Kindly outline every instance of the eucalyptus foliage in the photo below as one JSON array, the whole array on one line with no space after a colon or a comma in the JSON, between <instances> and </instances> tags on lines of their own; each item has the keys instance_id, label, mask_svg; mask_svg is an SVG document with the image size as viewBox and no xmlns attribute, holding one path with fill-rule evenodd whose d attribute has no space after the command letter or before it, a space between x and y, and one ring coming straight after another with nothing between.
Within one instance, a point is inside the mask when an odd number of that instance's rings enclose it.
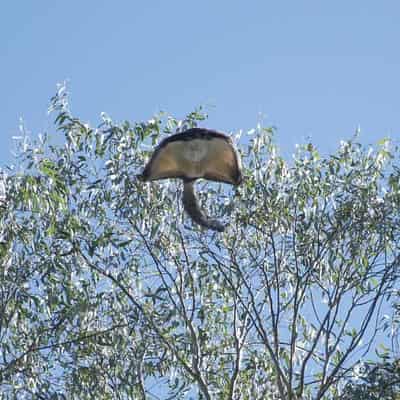
<instances>
[{"instance_id":1,"label":"eucalyptus foliage","mask_svg":"<svg viewBox=\"0 0 400 400\"><path fill-rule=\"evenodd\" d=\"M381 309L397 286L400 245L400 175L397 148L386 139L371 149L363 147L355 139L341 143L336 153L323 158L312 144L299 146L293 159L285 162L273 141L273 129L261 127L235 137L244 166L245 182L236 190L220 184L201 183L201 201L210 214L226 220L229 228L222 234L200 229L184 215L180 200L182 188L179 181L145 184L135 179L157 142L168 134L194 126L206 117L199 109L181 121L161 114L146 122L116 124L104 114L98 128L93 128L72 115L62 88L51 101L58 138L43 136L36 141L22 137L16 167L5 169L0 178L0 388L3 398L40 399L305 399L338 398L360 359L372 356L387 322Z\"/></svg>"},{"instance_id":2,"label":"eucalyptus foliage","mask_svg":"<svg viewBox=\"0 0 400 400\"><path fill-rule=\"evenodd\" d=\"M357 372L357 376L346 385L343 396L342 395L343 400L396 400L400 399L400 364L398 359L396 360L385 360L384 362L376 363L365 363L361 365Z\"/></svg>"}]
</instances>

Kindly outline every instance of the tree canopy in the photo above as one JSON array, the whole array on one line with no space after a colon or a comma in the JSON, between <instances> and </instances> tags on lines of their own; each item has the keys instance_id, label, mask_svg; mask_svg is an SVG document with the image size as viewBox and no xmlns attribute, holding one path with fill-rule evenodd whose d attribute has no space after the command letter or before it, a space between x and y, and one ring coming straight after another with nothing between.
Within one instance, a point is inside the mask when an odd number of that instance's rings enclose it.
<instances>
[{"instance_id":1,"label":"tree canopy","mask_svg":"<svg viewBox=\"0 0 400 400\"><path fill-rule=\"evenodd\" d=\"M348 382L344 389L343 400L396 400L400 399L400 368L399 359L391 361L387 360L383 362L368 363L364 363L359 366L357 376Z\"/></svg>"},{"instance_id":2,"label":"tree canopy","mask_svg":"<svg viewBox=\"0 0 400 400\"><path fill-rule=\"evenodd\" d=\"M202 183L201 201L211 214L230 221L224 234L201 229L184 215L180 200L182 188L179 180L146 184L135 179L151 153L152 147L167 135L196 125L206 118L200 108L181 121L162 113L145 122L115 123L104 114L98 127L89 126L71 114L63 87L51 101L57 133L40 135L36 141L22 136L16 166L3 169L0 185L0 390L5 398L44 399L262 399L335 399L345 395L361 361L372 358L391 322L383 311L397 287L400 249L400 176L398 147L386 138L375 146L361 146L357 137L341 143L334 155L322 156L311 142L298 147L292 160L283 159L274 141L274 129L258 126L251 131L234 136L243 164L245 180L237 189L214 183Z\"/></svg>"}]
</instances>

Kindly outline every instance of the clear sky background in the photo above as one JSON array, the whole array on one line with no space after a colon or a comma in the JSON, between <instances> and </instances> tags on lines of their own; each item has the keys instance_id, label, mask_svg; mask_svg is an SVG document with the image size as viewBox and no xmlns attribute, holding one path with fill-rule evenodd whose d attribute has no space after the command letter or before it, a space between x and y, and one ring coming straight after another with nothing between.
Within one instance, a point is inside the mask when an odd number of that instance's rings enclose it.
<instances>
[{"instance_id":1,"label":"clear sky background","mask_svg":"<svg viewBox=\"0 0 400 400\"><path fill-rule=\"evenodd\" d=\"M199 105L211 105L210 118L206 126L229 132L254 127L261 117L265 124L277 126L277 140L285 152L293 151L294 145L310 137L324 152L334 151L339 140L350 137L359 125L362 133L361 141L367 144L386 136L400 139L400 2L368 0L252 1L205 0L201 1L154 0L136 1L41 1L4 1L0 7L0 157L3 165L11 160L12 136L18 134L18 121L21 116L32 135L45 131L52 131L52 118L47 117L47 107L58 82L68 80L72 110L75 115L95 125L99 122L99 114L104 111L114 119L135 121L149 118L161 109L181 118Z\"/></svg>"}]
</instances>

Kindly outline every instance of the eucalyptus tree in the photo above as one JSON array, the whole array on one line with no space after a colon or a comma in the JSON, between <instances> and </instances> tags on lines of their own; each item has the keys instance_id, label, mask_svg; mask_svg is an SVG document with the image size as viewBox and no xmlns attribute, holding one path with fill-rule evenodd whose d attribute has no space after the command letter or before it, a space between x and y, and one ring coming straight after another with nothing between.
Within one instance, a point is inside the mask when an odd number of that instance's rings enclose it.
<instances>
[{"instance_id":1,"label":"eucalyptus tree","mask_svg":"<svg viewBox=\"0 0 400 400\"><path fill-rule=\"evenodd\" d=\"M158 115L146 122L116 124L106 114L95 129L72 115L62 88L52 101L56 132L34 140L22 137L15 167L4 168L1 176L0 235L0 390L4 398L75 399L186 399L331 399L340 397L358 362L372 356L387 322L383 310L396 286L399 262L400 204L400 178L397 149L388 139L365 149L355 139L342 142L334 154L322 157L311 143L298 147L292 160L285 161L273 141L273 129L260 127L234 138L242 159L245 179L236 189L213 183L203 184L200 201L212 214L229 221L224 233L208 231L191 224L181 207L181 182L144 183L136 179L156 144L167 135L196 125L206 117L199 109L180 121L167 115Z\"/></svg>"},{"instance_id":2,"label":"eucalyptus tree","mask_svg":"<svg viewBox=\"0 0 400 400\"><path fill-rule=\"evenodd\" d=\"M357 368L356 376L348 382L344 389L342 400L393 400L400 399L400 367L399 360L389 360L387 359L381 362L370 363L364 363Z\"/></svg>"}]
</instances>

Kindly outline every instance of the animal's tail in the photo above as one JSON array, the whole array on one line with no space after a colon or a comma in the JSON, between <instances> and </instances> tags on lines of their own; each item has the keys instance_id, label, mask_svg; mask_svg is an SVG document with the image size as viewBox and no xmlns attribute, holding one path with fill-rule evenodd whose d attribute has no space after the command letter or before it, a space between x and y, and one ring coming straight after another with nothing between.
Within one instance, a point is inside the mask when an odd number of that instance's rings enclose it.
<instances>
[{"instance_id":1,"label":"animal's tail","mask_svg":"<svg viewBox=\"0 0 400 400\"><path fill-rule=\"evenodd\" d=\"M194 180L189 182L184 182L183 199L182 197L184 208L187 213L192 219L196 223L206 228L214 230L220 232L224 232L225 228L219 221L212 219L205 214L201 209L195 192L194 185Z\"/></svg>"}]
</instances>

